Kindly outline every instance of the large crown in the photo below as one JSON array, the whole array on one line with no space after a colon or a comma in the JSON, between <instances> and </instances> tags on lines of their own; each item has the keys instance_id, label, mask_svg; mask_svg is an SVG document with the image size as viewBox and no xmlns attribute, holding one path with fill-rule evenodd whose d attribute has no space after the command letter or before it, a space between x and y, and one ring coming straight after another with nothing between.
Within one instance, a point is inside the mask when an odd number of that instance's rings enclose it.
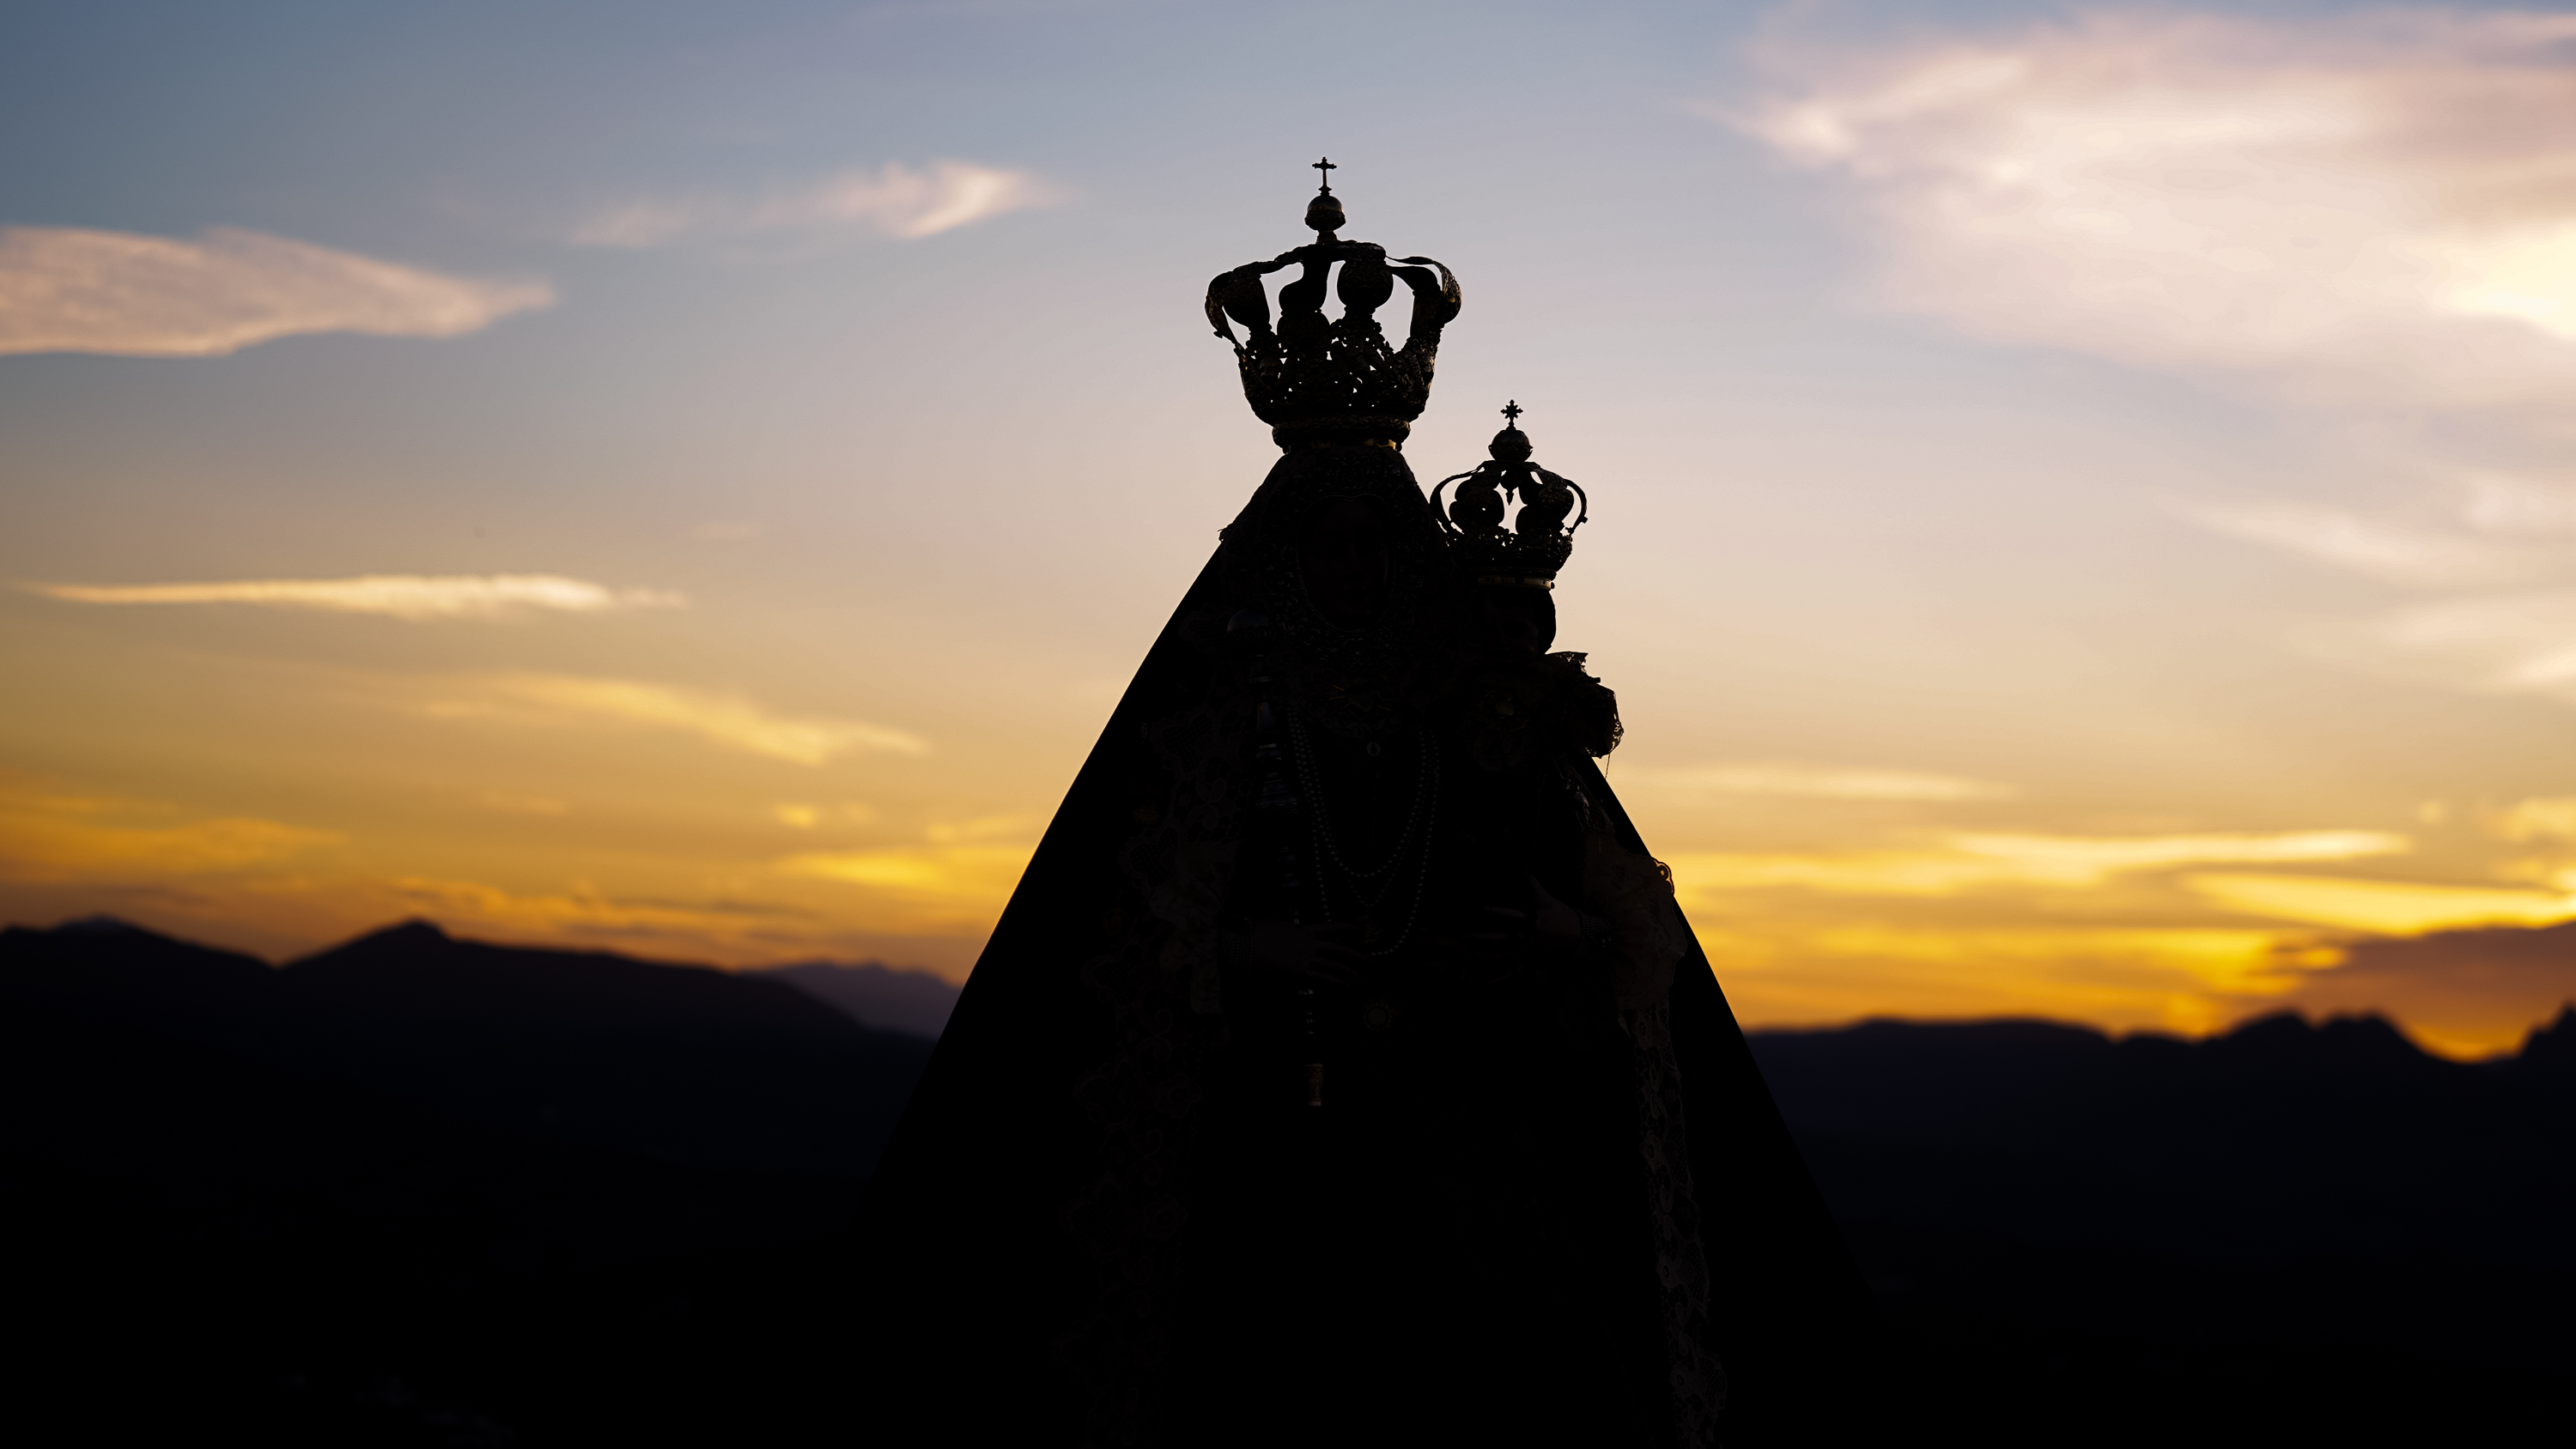
<instances>
[{"instance_id":1,"label":"large crown","mask_svg":"<svg viewBox=\"0 0 2576 1449\"><path fill-rule=\"evenodd\" d=\"M1461 291L1449 268L1427 257L1401 257L1390 267L1384 247L1336 237L1346 219L1339 199L1330 192L1328 158L1315 164L1325 178L1304 219L1319 237L1268 262L1250 263L1219 275L1210 283L1204 309L1218 336L1234 344L1247 400L1284 450L1317 444L1369 443L1398 448L1428 400L1440 332L1461 308ZM1401 278L1415 295L1408 338L1401 350L1391 348L1374 314ZM1296 263L1303 275L1280 290L1278 326L1274 332L1263 277ZM1340 263L1337 290L1345 311L1338 320L1323 315L1329 271ZM1228 319L1245 326L1249 337L1238 340Z\"/></svg>"},{"instance_id":2,"label":"large crown","mask_svg":"<svg viewBox=\"0 0 2576 1449\"><path fill-rule=\"evenodd\" d=\"M1470 471L1443 480L1430 494L1434 513L1462 572L1476 583L1553 589L1556 576L1570 556L1574 532L1588 517L1588 496L1570 480L1533 464L1530 437L1516 427L1521 410L1515 400L1501 410L1508 422L1489 444L1490 460ZM1511 527L1504 527L1505 500L1516 495L1521 507ZM1454 483L1457 491L1444 505L1440 495ZM1579 502L1582 510L1568 523Z\"/></svg>"}]
</instances>

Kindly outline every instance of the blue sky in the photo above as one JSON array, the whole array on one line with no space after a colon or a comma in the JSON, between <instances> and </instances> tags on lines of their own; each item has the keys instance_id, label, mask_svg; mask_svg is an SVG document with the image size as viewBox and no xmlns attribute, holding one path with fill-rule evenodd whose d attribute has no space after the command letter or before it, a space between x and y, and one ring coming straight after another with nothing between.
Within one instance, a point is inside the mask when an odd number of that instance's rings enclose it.
<instances>
[{"instance_id":1,"label":"blue sky","mask_svg":"<svg viewBox=\"0 0 2576 1449\"><path fill-rule=\"evenodd\" d=\"M414 911L474 930L749 963L834 951L962 970L1117 689L1272 452L1196 310L1209 275L1289 246L1321 152L1361 236L1449 262L1467 293L1409 455L1426 481L1473 464L1503 399L1598 504L1564 589L1565 634L1623 694L1632 736L1612 767L1755 1020L2024 1011L2196 1030L2284 1001L2350 1006L2332 990L2339 941L2576 917L2576 761L2562 747L2576 676L2576 463L2555 402L2576 377L2576 60L2563 12L2452 7L793 5L14 6L0 31L0 559L0 646L33 700L1 727L0 905L27 919L101 908L278 952ZM2462 1051L2503 1043L2576 983L2520 982L2425 1029Z\"/></svg>"}]
</instances>

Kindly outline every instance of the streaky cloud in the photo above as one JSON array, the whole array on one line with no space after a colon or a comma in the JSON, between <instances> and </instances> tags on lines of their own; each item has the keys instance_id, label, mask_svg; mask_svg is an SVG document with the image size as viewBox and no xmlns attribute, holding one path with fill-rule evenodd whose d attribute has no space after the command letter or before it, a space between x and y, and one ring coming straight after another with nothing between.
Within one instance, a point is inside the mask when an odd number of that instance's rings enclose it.
<instances>
[{"instance_id":1,"label":"streaky cloud","mask_svg":"<svg viewBox=\"0 0 2576 1449\"><path fill-rule=\"evenodd\" d=\"M2115 9L1978 36L1907 42L1806 43L1778 36L1757 57L1775 82L1766 102L1725 119L1796 164L1843 175L1872 207L1884 256L1877 297L1981 336L2071 349L2134 364L2268 376L2296 395L2350 401L2555 412L2576 378L2576 138L2562 120L2576 109L2576 16L2514 12L2384 11L2277 22L2165 9Z\"/></svg>"},{"instance_id":2,"label":"streaky cloud","mask_svg":"<svg viewBox=\"0 0 2576 1449\"><path fill-rule=\"evenodd\" d=\"M2576 590L2559 589L2516 593L2469 595L2422 603L2366 619L2318 621L2289 630L2290 643L2315 657L2392 679L2472 693L2537 696L2576 706Z\"/></svg>"},{"instance_id":3,"label":"streaky cloud","mask_svg":"<svg viewBox=\"0 0 2576 1449\"><path fill-rule=\"evenodd\" d=\"M215 227L192 241L100 230L0 227L0 354L67 352L146 357L214 357L289 335L338 332L441 339L475 332L512 313L552 306L556 295L545 282L456 277L248 230Z\"/></svg>"},{"instance_id":4,"label":"streaky cloud","mask_svg":"<svg viewBox=\"0 0 2576 1449\"><path fill-rule=\"evenodd\" d=\"M910 929L928 931L965 929L993 919L1005 905L1029 862L1041 821L1019 816L991 816L930 823L923 831L924 843L888 844L867 848L797 852L774 861L772 869L781 876L811 879L863 890L881 908L905 919Z\"/></svg>"},{"instance_id":5,"label":"streaky cloud","mask_svg":"<svg viewBox=\"0 0 2576 1449\"><path fill-rule=\"evenodd\" d=\"M461 690L428 705L430 714L453 718L519 716L564 723L600 721L686 732L731 749L807 766L821 767L842 754L876 752L916 755L928 752L928 742L908 732L859 721L778 713L742 696L632 680L545 674L511 674L469 680Z\"/></svg>"},{"instance_id":6,"label":"streaky cloud","mask_svg":"<svg viewBox=\"0 0 2576 1449\"><path fill-rule=\"evenodd\" d=\"M1033 850L1028 846L927 845L833 852L802 852L783 858L776 868L791 874L811 876L998 912L1025 868Z\"/></svg>"},{"instance_id":7,"label":"streaky cloud","mask_svg":"<svg viewBox=\"0 0 2576 1449\"><path fill-rule=\"evenodd\" d=\"M1953 847L1969 855L2010 864L2033 880L2088 884L2115 872L2168 868L2199 863L2241 863L2348 860L2409 852L2413 843L2404 835L2374 830L2319 830L2272 833L2222 833L2113 837L1996 833L1963 834L1952 838Z\"/></svg>"},{"instance_id":8,"label":"streaky cloud","mask_svg":"<svg viewBox=\"0 0 2576 1449\"><path fill-rule=\"evenodd\" d=\"M583 245L642 248L689 242L777 235L869 235L916 241L1017 210L1054 204L1059 191L1027 171L942 159L918 170L896 162L873 171L855 167L818 182L755 199L647 199L604 210L577 226L569 239Z\"/></svg>"},{"instance_id":9,"label":"streaky cloud","mask_svg":"<svg viewBox=\"0 0 2576 1449\"><path fill-rule=\"evenodd\" d=\"M433 917L444 925L520 934L542 940L600 938L647 941L663 936L729 942L779 924L775 910L719 902L677 903L627 899L604 894L587 884L560 893L524 893L482 882L441 877L411 875L392 878L377 887L415 914Z\"/></svg>"},{"instance_id":10,"label":"streaky cloud","mask_svg":"<svg viewBox=\"0 0 2576 1449\"><path fill-rule=\"evenodd\" d=\"M2520 843L2539 841L2576 841L2576 797L2536 797L2522 800L2490 816L2486 825L2492 833L2505 840Z\"/></svg>"},{"instance_id":11,"label":"streaky cloud","mask_svg":"<svg viewBox=\"0 0 2576 1449\"><path fill-rule=\"evenodd\" d=\"M2470 526L2497 534L2553 536L2562 539L2576 535L2576 494L2561 482L2549 483L2483 472L2463 478L2464 515Z\"/></svg>"},{"instance_id":12,"label":"streaky cloud","mask_svg":"<svg viewBox=\"0 0 2576 1449\"><path fill-rule=\"evenodd\" d=\"M26 590L63 601L113 606L235 604L389 616L413 621L444 618L504 618L538 610L581 614L682 607L688 602L682 594L651 589L619 589L559 575L503 574L495 575L373 575L320 579L266 579L126 585L25 584Z\"/></svg>"},{"instance_id":13,"label":"streaky cloud","mask_svg":"<svg viewBox=\"0 0 2576 1449\"><path fill-rule=\"evenodd\" d=\"M2276 501L2239 504L2197 504L2184 507L2185 516L2214 531L2279 547L2310 559L2404 587L2432 590L2491 587L2537 581L2576 564L2569 550L2467 535L2435 532L2349 511Z\"/></svg>"},{"instance_id":14,"label":"streaky cloud","mask_svg":"<svg viewBox=\"0 0 2576 1449\"><path fill-rule=\"evenodd\" d=\"M2405 934L2462 926L2552 923L2576 918L2576 894L2540 890L2250 872L2209 872L2187 875L2182 883L2194 893L2233 912L2313 925L2392 934Z\"/></svg>"},{"instance_id":15,"label":"streaky cloud","mask_svg":"<svg viewBox=\"0 0 2576 1449\"><path fill-rule=\"evenodd\" d=\"M2011 798L2020 793L2011 786L1939 773L1890 769L1828 767L1782 762L1756 762L1697 766L1633 766L1621 772L1622 778L1636 780L1653 790L1814 799L1886 802L1946 802Z\"/></svg>"},{"instance_id":16,"label":"streaky cloud","mask_svg":"<svg viewBox=\"0 0 2576 1449\"><path fill-rule=\"evenodd\" d=\"M188 876L218 875L272 866L302 852L343 842L339 833L253 817L181 818L172 807L151 802L54 793L15 777L0 774L0 879L61 882L151 881Z\"/></svg>"},{"instance_id":17,"label":"streaky cloud","mask_svg":"<svg viewBox=\"0 0 2576 1449\"><path fill-rule=\"evenodd\" d=\"M2576 186L2576 15L2457 8L2355 11L2276 20L2170 8L2094 8L2059 19L1904 39L1803 40L1784 27L1758 51L1772 88L1760 104L1719 116L1794 164L1839 177L1862 202L1879 249L1875 300L1982 338L2061 349L2206 380L2342 421L2357 475L2419 474L2413 504L2354 508L2284 500L2184 505L2201 526L2402 587L2462 595L2380 615L2274 625L2293 647L2351 668L2450 689L2576 699L2575 491L2565 484L2565 399L2576 392ZM2503 459L2532 477L2491 473Z\"/></svg>"},{"instance_id":18,"label":"streaky cloud","mask_svg":"<svg viewBox=\"0 0 2576 1449\"><path fill-rule=\"evenodd\" d=\"M1914 847L1822 853L1679 853L1668 857L1685 902L1719 892L1792 889L1839 895L1945 897L1972 891L2031 889L2090 890L2121 876L2201 865L2344 861L2409 852L2414 843L2404 835L2370 830L2322 830L2272 833L2220 833L2131 836L2081 836L1976 831L1946 835Z\"/></svg>"}]
</instances>

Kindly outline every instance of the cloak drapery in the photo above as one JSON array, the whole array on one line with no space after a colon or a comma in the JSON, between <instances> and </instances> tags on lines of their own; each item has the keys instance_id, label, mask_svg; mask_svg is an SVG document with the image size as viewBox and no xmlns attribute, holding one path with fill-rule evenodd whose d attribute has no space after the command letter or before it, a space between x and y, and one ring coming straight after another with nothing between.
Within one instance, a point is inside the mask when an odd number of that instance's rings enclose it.
<instances>
[{"instance_id":1,"label":"cloak drapery","mask_svg":"<svg viewBox=\"0 0 2576 1449\"><path fill-rule=\"evenodd\" d=\"M1157 1422L1158 1409L1193 1397L1171 1379L1205 1358L1189 1310L1194 1265L1205 1256L1195 1139L1213 1038L1188 936L1215 913L1169 897L1220 890L1231 863L1211 822L1241 809L1242 774L1192 722L1229 673L1221 625L1245 600L1241 563L1219 549L1152 648L1056 814L970 979L870 1186L857 1226L856 1369L869 1421L887 1421L893 1443L1247 1443L1276 1406L1235 1404L1238 1422ZM1670 992L1670 1032L1709 1282L1707 1345L1725 1368L1724 1442L1737 1446L1855 1442L1866 1419L1870 1302L1768 1093L1707 959L1692 941ZM1607 784L1587 761L1583 780L1629 851L1646 849Z\"/></svg>"}]
</instances>

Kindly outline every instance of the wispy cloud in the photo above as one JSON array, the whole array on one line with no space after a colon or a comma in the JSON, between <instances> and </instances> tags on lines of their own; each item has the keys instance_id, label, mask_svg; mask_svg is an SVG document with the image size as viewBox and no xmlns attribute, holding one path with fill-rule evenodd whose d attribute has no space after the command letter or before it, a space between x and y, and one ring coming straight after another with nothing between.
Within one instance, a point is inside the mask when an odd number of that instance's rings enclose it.
<instances>
[{"instance_id":1,"label":"wispy cloud","mask_svg":"<svg viewBox=\"0 0 2576 1449\"><path fill-rule=\"evenodd\" d=\"M857 888L869 898L872 913L905 919L907 929L922 931L986 929L1005 906L1030 861L1041 821L1023 816L990 816L932 823L922 831L923 843L883 845L869 848L796 852L774 862L776 873Z\"/></svg>"},{"instance_id":2,"label":"wispy cloud","mask_svg":"<svg viewBox=\"0 0 2576 1449\"><path fill-rule=\"evenodd\" d=\"M22 781L0 777L0 876L35 881L144 880L229 873L277 863L309 850L341 841L336 833L251 817L186 818L172 807L139 801L51 793Z\"/></svg>"},{"instance_id":3,"label":"wispy cloud","mask_svg":"<svg viewBox=\"0 0 2576 1449\"><path fill-rule=\"evenodd\" d=\"M2206 863L2337 861L2405 853L2413 848L2408 837L2380 830L2326 830L2276 833L2221 833L2118 837L2087 837L2005 833L1965 834L1953 838L1952 847L1969 856L2007 863L2031 880L2086 885L2118 872Z\"/></svg>"},{"instance_id":4,"label":"wispy cloud","mask_svg":"<svg viewBox=\"0 0 2576 1449\"><path fill-rule=\"evenodd\" d=\"M643 901L613 897L585 883L564 891L520 892L480 882L427 876L402 876L374 888L400 902L407 913L433 918L451 929L539 939L585 938L650 942L657 938L730 942L784 925L787 912L777 905Z\"/></svg>"},{"instance_id":5,"label":"wispy cloud","mask_svg":"<svg viewBox=\"0 0 2576 1449\"><path fill-rule=\"evenodd\" d=\"M1000 914L1033 854L1030 845L931 845L844 851L803 852L783 858L774 867L782 874L862 888L885 910L893 910L908 929L930 931L984 926Z\"/></svg>"},{"instance_id":6,"label":"wispy cloud","mask_svg":"<svg viewBox=\"0 0 2576 1449\"><path fill-rule=\"evenodd\" d=\"M478 330L509 314L552 305L555 293L542 281L461 278L251 231L218 227L192 241L98 230L0 227L0 353L78 352L151 357L207 357L293 334L344 332L411 337L453 337Z\"/></svg>"},{"instance_id":7,"label":"wispy cloud","mask_svg":"<svg viewBox=\"0 0 2576 1449\"><path fill-rule=\"evenodd\" d=\"M2019 793L2010 786L1951 775L1903 770L1830 767L1778 762L1690 766L1631 766L1621 776L1659 791L1879 802L1943 802L2010 798Z\"/></svg>"},{"instance_id":8,"label":"wispy cloud","mask_svg":"<svg viewBox=\"0 0 2576 1449\"><path fill-rule=\"evenodd\" d=\"M1776 85L1770 100L1731 119L1797 162L1849 176L1875 206L1886 256L1878 296L1985 336L2065 347L2143 364L2265 372L2299 393L2438 405L2558 405L2576 379L2576 135L2563 122L2576 108L2576 17L2515 12L2394 11L2276 23L2173 11L2119 9L1984 38L1890 45L1773 43L1761 57Z\"/></svg>"},{"instance_id":9,"label":"wispy cloud","mask_svg":"<svg viewBox=\"0 0 2576 1449\"><path fill-rule=\"evenodd\" d=\"M2546 537L2563 540L2576 535L2576 488L2529 479L2475 473L2462 479L2463 515L2473 528L2497 534Z\"/></svg>"},{"instance_id":10,"label":"wispy cloud","mask_svg":"<svg viewBox=\"0 0 2576 1449\"><path fill-rule=\"evenodd\" d=\"M1759 53L1772 85L1767 99L1722 116L1793 162L1847 179L1876 223L1876 300L1983 337L2054 347L2239 385L2374 439L2356 474L2418 476L2408 497L2335 505L2265 501L2185 506L2202 526L2401 587L2469 595L2295 632L2294 642L2322 657L2439 686L2576 698L2576 594L2576 472L2564 400L2576 392L2576 129L2576 15L2433 8L2320 14L2282 21L2133 7L1948 39L1816 43L1784 31ZM2383 422L2391 410L2440 422L2391 447ZM2486 458L2513 457L2530 476L2497 476Z\"/></svg>"},{"instance_id":11,"label":"wispy cloud","mask_svg":"<svg viewBox=\"0 0 2576 1449\"><path fill-rule=\"evenodd\" d=\"M820 766L845 753L882 752L915 755L927 752L927 743L911 733L865 722L776 713L745 697L631 680L544 674L513 674L469 680L428 704L429 713L452 718L515 717L555 723L605 722L686 732L732 749L807 766Z\"/></svg>"},{"instance_id":12,"label":"wispy cloud","mask_svg":"<svg viewBox=\"0 0 2576 1449\"><path fill-rule=\"evenodd\" d=\"M2313 656L2402 680L2476 693L2534 695L2576 705L2576 591L2560 590L2473 596L2424 603L2362 619L2321 621L2292 631L2292 639Z\"/></svg>"},{"instance_id":13,"label":"wispy cloud","mask_svg":"<svg viewBox=\"0 0 2576 1449\"><path fill-rule=\"evenodd\" d=\"M2477 671L2476 685L2499 691L2544 693L2576 701L2576 592L2558 592L2466 599L2424 606L2392 616L2381 631L2391 644L2407 651L2438 655Z\"/></svg>"},{"instance_id":14,"label":"wispy cloud","mask_svg":"<svg viewBox=\"0 0 2576 1449\"><path fill-rule=\"evenodd\" d=\"M2002 833L1959 833L1920 847L1827 853L1684 853L1669 858L1686 898L1720 892L1790 888L1836 894L1931 897L2004 888L2088 889L2124 874L2201 865L2339 861L2403 853L2413 848L2408 837L2380 831L2333 830L2273 833L2223 833L2132 836L2074 836Z\"/></svg>"},{"instance_id":15,"label":"wispy cloud","mask_svg":"<svg viewBox=\"0 0 2576 1449\"><path fill-rule=\"evenodd\" d=\"M2186 516L2214 530L2264 543L2398 586L2436 590L2505 586L2531 582L2568 568L2576 559L2565 547L2545 548L2458 531L2435 531L2349 511L2282 502L2185 505Z\"/></svg>"},{"instance_id":16,"label":"wispy cloud","mask_svg":"<svg viewBox=\"0 0 2576 1449\"><path fill-rule=\"evenodd\" d=\"M492 619L540 611L595 613L685 606L683 594L649 589L618 589L562 575L368 575L330 579L269 579L127 585L25 584L27 590L65 601L104 605L246 604L322 611L384 615L410 620L466 617Z\"/></svg>"},{"instance_id":17,"label":"wispy cloud","mask_svg":"<svg viewBox=\"0 0 2576 1449\"><path fill-rule=\"evenodd\" d=\"M917 240L1013 211L1054 203L1059 192L1029 172L954 160L938 160L919 170L894 162L874 171L853 168L822 181L753 198L644 199L604 210L581 223L570 238L579 244L639 248L689 241L785 234L854 234Z\"/></svg>"},{"instance_id":18,"label":"wispy cloud","mask_svg":"<svg viewBox=\"0 0 2576 1449\"><path fill-rule=\"evenodd\" d=\"M931 846L801 853L779 862L782 870L880 888L982 902L998 909L1032 854L1028 846Z\"/></svg>"},{"instance_id":19,"label":"wispy cloud","mask_svg":"<svg viewBox=\"0 0 2576 1449\"><path fill-rule=\"evenodd\" d=\"M2551 891L2262 873L2208 872L2184 876L2185 888L2234 912L2302 923L2390 934L2406 934L2471 925L2543 924L2576 918L2576 895Z\"/></svg>"},{"instance_id":20,"label":"wispy cloud","mask_svg":"<svg viewBox=\"0 0 2576 1449\"><path fill-rule=\"evenodd\" d=\"M2556 841L2576 842L2576 797L2540 797L2522 800L2493 815L2487 824L2494 834L2513 842Z\"/></svg>"}]
</instances>

